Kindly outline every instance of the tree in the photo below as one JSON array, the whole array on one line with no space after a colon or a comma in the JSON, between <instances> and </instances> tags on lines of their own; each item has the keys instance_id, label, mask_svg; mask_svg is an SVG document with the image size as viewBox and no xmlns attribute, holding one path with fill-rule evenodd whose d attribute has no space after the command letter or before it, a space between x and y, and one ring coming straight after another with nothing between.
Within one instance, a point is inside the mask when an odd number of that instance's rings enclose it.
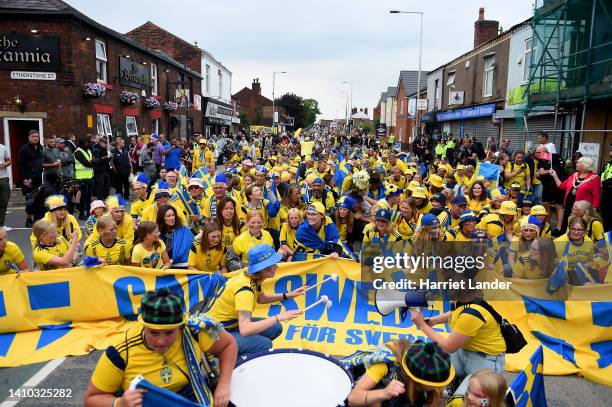
<instances>
[{"instance_id":1,"label":"tree","mask_svg":"<svg viewBox=\"0 0 612 407\"><path fill-rule=\"evenodd\" d=\"M368 134L372 132L372 127L370 123L366 122L362 122L359 126L359 128L363 130L366 134Z\"/></svg>"},{"instance_id":2,"label":"tree","mask_svg":"<svg viewBox=\"0 0 612 407\"><path fill-rule=\"evenodd\" d=\"M318 102L314 99L304 99L302 105L303 103L304 115L304 120L303 127L308 127L315 123L317 115L321 113L319 109Z\"/></svg>"},{"instance_id":3,"label":"tree","mask_svg":"<svg viewBox=\"0 0 612 407\"><path fill-rule=\"evenodd\" d=\"M257 106L255 109L255 113L254 122L255 125L262 125L263 123L263 109L261 106Z\"/></svg>"},{"instance_id":4,"label":"tree","mask_svg":"<svg viewBox=\"0 0 612 407\"><path fill-rule=\"evenodd\" d=\"M242 127L249 128L250 126L250 124L247 113L243 111L242 111L240 112L239 113L240 123Z\"/></svg>"},{"instance_id":5,"label":"tree","mask_svg":"<svg viewBox=\"0 0 612 407\"><path fill-rule=\"evenodd\" d=\"M303 127L304 119L303 101L301 97L296 95L292 93L286 93L280 97L275 100L275 105L283 107L287 115L294 118L294 127L297 128Z\"/></svg>"}]
</instances>

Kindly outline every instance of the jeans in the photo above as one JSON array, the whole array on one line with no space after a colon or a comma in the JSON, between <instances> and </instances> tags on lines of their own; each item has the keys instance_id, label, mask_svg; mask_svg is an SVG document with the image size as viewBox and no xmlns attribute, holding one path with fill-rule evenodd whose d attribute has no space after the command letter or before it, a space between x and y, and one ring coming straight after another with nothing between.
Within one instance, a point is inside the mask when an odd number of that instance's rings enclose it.
<instances>
[{"instance_id":1,"label":"jeans","mask_svg":"<svg viewBox=\"0 0 612 407\"><path fill-rule=\"evenodd\" d=\"M11 191L8 177L0 179L0 226L4 226L6 214L10 197L10 193Z\"/></svg>"},{"instance_id":2,"label":"jeans","mask_svg":"<svg viewBox=\"0 0 612 407\"><path fill-rule=\"evenodd\" d=\"M238 357L265 351L272 348L272 341L282 333L282 325L277 322L271 327L257 334L246 337L242 337L237 327L228 331L234 338L236 340L238 348ZM264 319L262 318L253 318L252 321L254 322Z\"/></svg>"},{"instance_id":3,"label":"jeans","mask_svg":"<svg viewBox=\"0 0 612 407\"><path fill-rule=\"evenodd\" d=\"M115 188L117 194L121 194L123 198L127 201L129 201L130 193L130 186L129 179L130 173L114 173Z\"/></svg>"},{"instance_id":4,"label":"jeans","mask_svg":"<svg viewBox=\"0 0 612 407\"><path fill-rule=\"evenodd\" d=\"M532 184L533 205L540 205L542 200L543 185L541 184Z\"/></svg>"},{"instance_id":5,"label":"jeans","mask_svg":"<svg viewBox=\"0 0 612 407\"><path fill-rule=\"evenodd\" d=\"M457 377L464 377L464 379L456 390L454 395L463 395L466 393L471 375L477 371L487 369L492 370L501 374L504 372L505 362L505 353L497 355L487 355L483 353L470 351L464 349L460 349L451 354L451 362Z\"/></svg>"}]
</instances>

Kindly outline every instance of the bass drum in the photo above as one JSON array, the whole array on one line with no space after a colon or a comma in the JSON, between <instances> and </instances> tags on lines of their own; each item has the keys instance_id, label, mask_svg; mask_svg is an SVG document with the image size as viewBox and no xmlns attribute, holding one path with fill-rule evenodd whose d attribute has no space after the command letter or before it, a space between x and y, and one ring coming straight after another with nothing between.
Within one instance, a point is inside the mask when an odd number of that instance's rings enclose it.
<instances>
[{"instance_id":1,"label":"bass drum","mask_svg":"<svg viewBox=\"0 0 612 407\"><path fill-rule=\"evenodd\" d=\"M293 349L275 349L268 351L246 356L238 359L237 364L233 372L231 386L231 401L235 407L332 407L344 405L354 383L349 371L335 358L313 351Z\"/></svg>"}]
</instances>

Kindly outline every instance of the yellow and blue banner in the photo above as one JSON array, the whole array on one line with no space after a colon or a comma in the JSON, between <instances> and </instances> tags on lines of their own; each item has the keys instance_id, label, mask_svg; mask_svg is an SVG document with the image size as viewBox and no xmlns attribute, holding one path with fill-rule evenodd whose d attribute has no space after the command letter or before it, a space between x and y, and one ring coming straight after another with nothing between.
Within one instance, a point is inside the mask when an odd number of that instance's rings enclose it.
<instances>
[{"instance_id":1,"label":"yellow and blue banner","mask_svg":"<svg viewBox=\"0 0 612 407\"><path fill-rule=\"evenodd\" d=\"M183 296L188 308L218 293L224 285L225 277L212 274L196 274L188 270L172 270L165 272L133 267L106 266L89 269L79 268L22 274L18 279L15 274L0 276L0 367L18 366L73 355L83 355L94 349L103 349L118 339L123 331L135 323L142 297L146 291L168 287ZM331 279L302 296L277 303L258 306L254 317L269 317L287 309L302 309L318 301L325 294L332 302L332 307L316 306L299 317L283 324L283 333L273 344L279 348L302 348L339 356L350 355L359 350L367 350L393 339L425 339L423 333L414 327L409 318L402 321L399 310L384 317L376 311L371 283L362 282L360 264L349 260L326 258L294 263L281 263L274 278L263 283L264 292L284 293L305 285L313 286L335 273L338 279ZM592 381L612 386L612 306L609 284L587 285L580 287L568 286L553 295L546 294L547 280L499 279L512 282L511 288L490 302L500 314L520 328L529 343L520 353L506 356L506 369L513 371L522 371L538 348L542 346L543 374L552 375L578 374ZM448 303L440 301L424 311L426 318L451 310ZM441 325L434 328L443 334L450 332L448 326Z\"/></svg>"},{"instance_id":2,"label":"yellow and blue banner","mask_svg":"<svg viewBox=\"0 0 612 407\"><path fill-rule=\"evenodd\" d=\"M527 365L515 378L510 387L515 398L517 407L547 407L543 375L544 365L544 354L543 347L539 346L532 356L531 356Z\"/></svg>"}]
</instances>

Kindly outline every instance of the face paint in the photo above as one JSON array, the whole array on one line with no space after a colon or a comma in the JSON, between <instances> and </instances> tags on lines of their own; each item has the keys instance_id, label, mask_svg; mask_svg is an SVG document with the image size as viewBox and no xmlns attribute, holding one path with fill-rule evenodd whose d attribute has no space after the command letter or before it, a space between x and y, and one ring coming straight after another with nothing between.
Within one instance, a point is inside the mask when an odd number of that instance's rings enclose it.
<instances>
[{"instance_id":1,"label":"face paint","mask_svg":"<svg viewBox=\"0 0 612 407\"><path fill-rule=\"evenodd\" d=\"M480 407L489 407L490 405L490 399L488 398L481 398L480 401Z\"/></svg>"}]
</instances>

